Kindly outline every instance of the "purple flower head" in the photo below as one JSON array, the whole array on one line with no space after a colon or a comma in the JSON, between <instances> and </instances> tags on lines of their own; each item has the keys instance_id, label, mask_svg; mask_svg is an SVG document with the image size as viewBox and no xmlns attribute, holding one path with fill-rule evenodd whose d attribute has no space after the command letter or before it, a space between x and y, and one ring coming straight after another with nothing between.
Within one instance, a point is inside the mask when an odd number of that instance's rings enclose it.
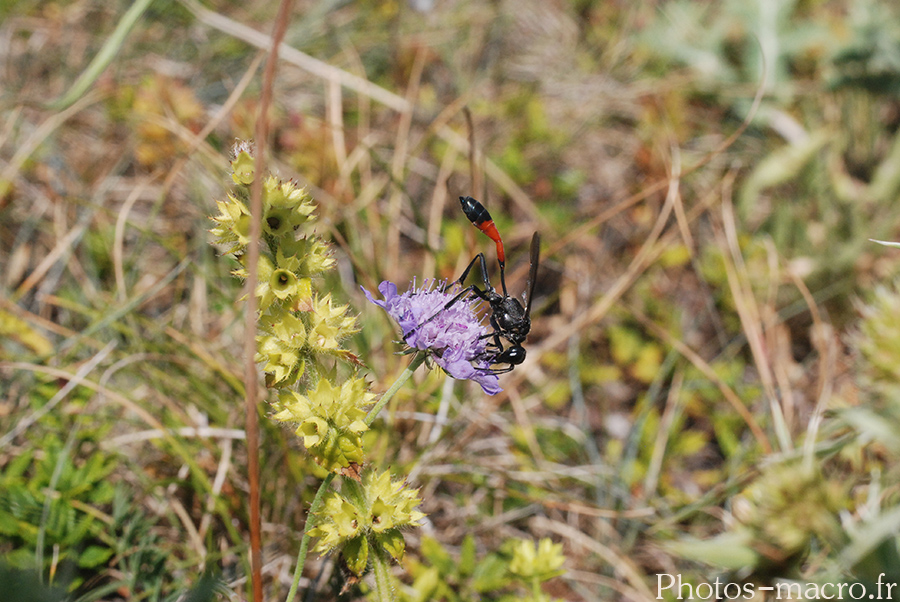
<instances>
[{"instance_id":1,"label":"purple flower head","mask_svg":"<svg viewBox=\"0 0 900 602\"><path fill-rule=\"evenodd\" d=\"M369 301L383 308L401 327L404 340L410 347L430 352L435 362L454 379L472 379L481 385L485 393L493 395L501 391L498 377L490 372L491 364L484 358L488 340L481 337L488 331L473 310L474 301L462 300L444 310L444 306L460 291L456 290L444 291L441 283L430 281L417 288L414 280L406 293L398 294L397 286L389 281L383 281L378 288L385 300L376 300L368 290L362 289Z\"/></svg>"}]
</instances>

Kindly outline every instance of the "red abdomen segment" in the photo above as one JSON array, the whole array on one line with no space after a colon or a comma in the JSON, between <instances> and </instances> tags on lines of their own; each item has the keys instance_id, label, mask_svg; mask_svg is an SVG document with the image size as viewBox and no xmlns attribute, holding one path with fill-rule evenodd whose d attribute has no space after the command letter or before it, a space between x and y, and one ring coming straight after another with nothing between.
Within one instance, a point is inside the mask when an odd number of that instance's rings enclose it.
<instances>
[{"instance_id":1,"label":"red abdomen segment","mask_svg":"<svg viewBox=\"0 0 900 602\"><path fill-rule=\"evenodd\" d=\"M505 265L505 253L503 243L498 231L487 209L478 201L471 197L467 196L465 197L459 197L463 211L469 220L480 230L492 240L495 242L497 251L498 260L501 266Z\"/></svg>"}]
</instances>

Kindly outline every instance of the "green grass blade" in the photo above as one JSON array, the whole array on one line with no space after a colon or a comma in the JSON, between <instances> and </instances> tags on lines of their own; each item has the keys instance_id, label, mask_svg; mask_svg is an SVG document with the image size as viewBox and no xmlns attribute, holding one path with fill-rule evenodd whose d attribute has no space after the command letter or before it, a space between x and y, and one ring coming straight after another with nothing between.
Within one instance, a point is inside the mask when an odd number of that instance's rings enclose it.
<instances>
[{"instance_id":1,"label":"green grass blade","mask_svg":"<svg viewBox=\"0 0 900 602\"><path fill-rule=\"evenodd\" d=\"M47 106L52 110L62 110L70 106L87 91L118 53L127 35L153 0L137 0L122 17L112 34L95 57L70 88L66 94Z\"/></svg>"}]
</instances>

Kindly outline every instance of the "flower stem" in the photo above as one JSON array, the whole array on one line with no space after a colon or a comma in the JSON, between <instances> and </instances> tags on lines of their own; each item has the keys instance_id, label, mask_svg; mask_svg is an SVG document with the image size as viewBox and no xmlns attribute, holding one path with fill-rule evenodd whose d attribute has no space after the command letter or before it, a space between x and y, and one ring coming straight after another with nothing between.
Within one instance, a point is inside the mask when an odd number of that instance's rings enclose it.
<instances>
[{"instance_id":1,"label":"flower stem","mask_svg":"<svg viewBox=\"0 0 900 602\"><path fill-rule=\"evenodd\" d=\"M295 569L293 582L286 599L289 602L295 598L307 555L310 537L309 532L315 525L315 516L323 502L326 493L337 473L329 473L322 482L309 509ZM413 358L408 366L395 382L383 395L379 401L369 412L366 418L366 424L370 425L380 411L409 379L413 373L425 360L427 354L417 353ZM376 574L376 589L379 593L379 600L391 601L389 581L386 582L388 586L387 595L379 586L379 561L383 566L386 561L382 558L374 561ZM384 572L381 577L389 578L388 572ZM380 557L377 551L372 558ZM386 566L380 567L384 571L388 570Z\"/></svg>"},{"instance_id":2,"label":"flower stem","mask_svg":"<svg viewBox=\"0 0 900 602\"><path fill-rule=\"evenodd\" d=\"M372 549L371 558L375 580L375 599L379 602L393 602L395 599L393 592L392 581L390 573L390 566L389 561L383 549Z\"/></svg>"},{"instance_id":3,"label":"flower stem","mask_svg":"<svg viewBox=\"0 0 900 602\"><path fill-rule=\"evenodd\" d=\"M314 518L331 483L336 476L336 473L329 473L322 482L309 509L302 539L295 569L294 578L286 600L289 601L293 600L296 594L308 551L310 537L309 532L314 525Z\"/></svg>"},{"instance_id":4,"label":"flower stem","mask_svg":"<svg viewBox=\"0 0 900 602\"><path fill-rule=\"evenodd\" d=\"M367 414L365 422L367 426L371 426L378 414L396 393L406 382L410 378L414 372L425 360L427 354L418 351L413 357L409 365L390 388L384 394L372 409Z\"/></svg>"}]
</instances>

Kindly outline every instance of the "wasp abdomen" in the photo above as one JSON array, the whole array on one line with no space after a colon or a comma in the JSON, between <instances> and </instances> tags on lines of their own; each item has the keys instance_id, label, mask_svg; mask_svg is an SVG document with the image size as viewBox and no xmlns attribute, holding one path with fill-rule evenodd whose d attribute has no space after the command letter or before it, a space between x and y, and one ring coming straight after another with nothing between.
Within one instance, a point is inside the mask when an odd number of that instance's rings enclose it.
<instances>
[{"instance_id":1,"label":"wasp abdomen","mask_svg":"<svg viewBox=\"0 0 900 602\"><path fill-rule=\"evenodd\" d=\"M501 265L505 265L505 252L501 238L490 214L486 208L477 200L469 196L463 197L459 197L463 211L470 222L496 243L498 260Z\"/></svg>"}]
</instances>

